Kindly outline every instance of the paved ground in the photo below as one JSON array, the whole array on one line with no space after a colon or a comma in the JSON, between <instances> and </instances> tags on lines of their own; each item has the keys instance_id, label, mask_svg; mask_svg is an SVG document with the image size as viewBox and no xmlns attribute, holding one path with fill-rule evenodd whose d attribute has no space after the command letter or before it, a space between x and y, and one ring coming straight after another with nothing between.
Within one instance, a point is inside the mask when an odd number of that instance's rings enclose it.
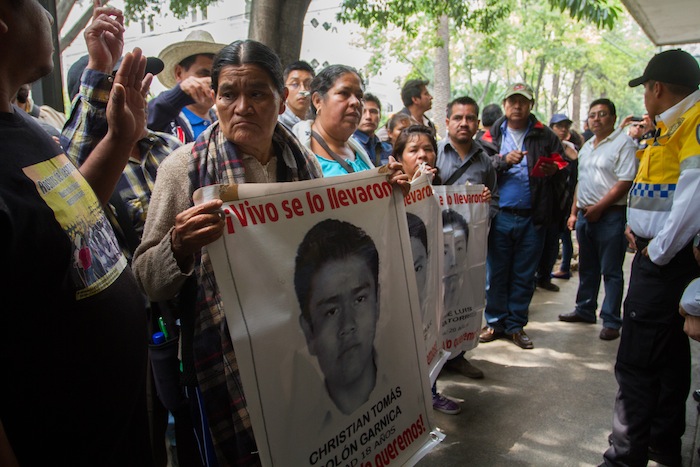
<instances>
[{"instance_id":1,"label":"paved ground","mask_svg":"<svg viewBox=\"0 0 700 467\"><path fill-rule=\"evenodd\" d=\"M443 373L438 381L438 390L456 400L462 401L462 414L453 416L435 413L435 422L447 435L446 440L420 462L419 466L590 466L601 462L611 428L613 403L617 387L613 372L615 357L619 340L609 342L598 339L601 324L593 325L558 322L558 313L572 311L579 277L575 275L570 281L554 280L561 288L561 292L536 291L530 311L530 321L526 329L535 344L534 350L523 350L506 340L479 345L468 358L486 373L484 380L472 380L456 374ZM686 436L684 440L684 466L700 466L696 453L697 404L689 397L688 403ZM700 344L692 340L694 389L698 387ZM624 270L628 276L632 255L628 253Z\"/></svg>"}]
</instances>

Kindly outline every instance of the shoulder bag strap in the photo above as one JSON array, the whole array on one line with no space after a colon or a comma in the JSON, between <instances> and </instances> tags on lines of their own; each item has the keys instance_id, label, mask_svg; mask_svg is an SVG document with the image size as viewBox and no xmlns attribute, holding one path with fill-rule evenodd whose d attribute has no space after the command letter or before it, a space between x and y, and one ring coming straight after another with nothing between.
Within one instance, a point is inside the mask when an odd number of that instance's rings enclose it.
<instances>
[{"instance_id":1,"label":"shoulder bag strap","mask_svg":"<svg viewBox=\"0 0 700 467\"><path fill-rule=\"evenodd\" d=\"M319 134L312 130L311 131L311 135L324 150L337 162L349 173L355 173L354 169L343 159L337 154L329 148L327 144Z\"/></svg>"},{"instance_id":2,"label":"shoulder bag strap","mask_svg":"<svg viewBox=\"0 0 700 467\"><path fill-rule=\"evenodd\" d=\"M474 160L482 151L481 147L474 155L454 172L444 183L444 185L451 185L455 183L466 171L472 164Z\"/></svg>"}]
</instances>

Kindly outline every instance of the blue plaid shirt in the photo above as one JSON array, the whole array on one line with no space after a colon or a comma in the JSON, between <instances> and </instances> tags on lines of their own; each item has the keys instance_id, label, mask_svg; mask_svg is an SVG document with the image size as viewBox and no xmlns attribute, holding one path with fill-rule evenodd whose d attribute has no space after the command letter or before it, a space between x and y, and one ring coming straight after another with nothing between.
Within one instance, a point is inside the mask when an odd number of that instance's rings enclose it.
<instances>
[{"instance_id":1,"label":"blue plaid shirt","mask_svg":"<svg viewBox=\"0 0 700 467\"><path fill-rule=\"evenodd\" d=\"M61 134L61 144L69 158L79 167L84 163L96 145L105 137L107 130L106 108L113 81L112 76L98 71L86 69L82 75L79 93L72 105L71 113ZM138 142L140 159L131 156L128 161L117 183L116 189L124 203L132 226L140 239L142 234L158 167L163 160L182 143L174 136L164 133L148 131L147 135ZM106 212L115 230L123 234L117 222L114 207L111 207L111 212ZM132 253L122 244L125 253L129 259Z\"/></svg>"}]
</instances>

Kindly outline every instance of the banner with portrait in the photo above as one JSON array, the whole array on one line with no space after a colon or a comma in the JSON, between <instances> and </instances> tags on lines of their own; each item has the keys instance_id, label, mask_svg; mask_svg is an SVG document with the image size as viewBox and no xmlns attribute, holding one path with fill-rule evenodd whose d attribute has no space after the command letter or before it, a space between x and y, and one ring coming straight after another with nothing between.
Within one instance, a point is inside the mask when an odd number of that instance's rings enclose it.
<instances>
[{"instance_id":1,"label":"banner with portrait","mask_svg":"<svg viewBox=\"0 0 700 467\"><path fill-rule=\"evenodd\" d=\"M383 168L343 176L305 182L204 187L195 194L196 203L216 198L224 200L225 235L208 247L234 347L261 461L267 466L378 466L414 464L444 437L432 425L432 399L428 376L419 305L402 193L389 184Z\"/></svg>"},{"instance_id":2,"label":"banner with portrait","mask_svg":"<svg viewBox=\"0 0 700 467\"><path fill-rule=\"evenodd\" d=\"M410 240L423 326L423 336L427 351L427 361L431 383L434 383L450 353L442 348L440 328L443 306L442 280L443 272L443 241L441 209L434 194L430 175L424 173L411 182L411 190L404 198Z\"/></svg>"},{"instance_id":3,"label":"banner with portrait","mask_svg":"<svg viewBox=\"0 0 700 467\"><path fill-rule=\"evenodd\" d=\"M459 352L473 349L477 346L485 305L486 255L488 243L489 211L489 202L484 200L483 191L484 185L462 185L434 186L435 194L442 211L444 254L443 283L444 287L444 304L441 322L442 347L455 355Z\"/></svg>"}]
</instances>

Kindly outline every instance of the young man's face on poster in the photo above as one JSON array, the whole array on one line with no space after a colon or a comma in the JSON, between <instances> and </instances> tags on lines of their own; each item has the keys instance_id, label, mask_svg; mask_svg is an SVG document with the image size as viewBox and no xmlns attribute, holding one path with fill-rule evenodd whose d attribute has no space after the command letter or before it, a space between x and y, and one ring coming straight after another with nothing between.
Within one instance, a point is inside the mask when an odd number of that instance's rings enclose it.
<instances>
[{"instance_id":1,"label":"young man's face on poster","mask_svg":"<svg viewBox=\"0 0 700 467\"><path fill-rule=\"evenodd\" d=\"M425 312L426 300L427 274L428 256L427 251L421 240L416 237L410 237L412 253L418 291L422 314L422 319Z\"/></svg>"},{"instance_id":2,"label":"young man's face on poster","mask_svg":"<svg viewBox=\"0 0 700 467\"><path fill-rule=\"evenodd\" d=\"M464 229L457 223L446 224L443 226L444 246L444 253L445 257L444 264L445 298L445 304L448 309L453 308L458 300L462 272L466 266L467 262L467 235Z\"/></svg>"},{"instance_id":3,"label":"young man's face on poster","mask_svg":"<svg viewBox=\"0 0 700 467\"><path fill-rule=\"evenodd\" d=\"M309 300L310 323L302 317L301 322L310 353L316 356L329 388L349 386L361 379L367 371L374 372L373 355L373 346L378 316L377 287L372 272L364 259L357 255L352 255L347 257L326 262L315 272L311 285Z\"/></svg>"}]
</instances>

